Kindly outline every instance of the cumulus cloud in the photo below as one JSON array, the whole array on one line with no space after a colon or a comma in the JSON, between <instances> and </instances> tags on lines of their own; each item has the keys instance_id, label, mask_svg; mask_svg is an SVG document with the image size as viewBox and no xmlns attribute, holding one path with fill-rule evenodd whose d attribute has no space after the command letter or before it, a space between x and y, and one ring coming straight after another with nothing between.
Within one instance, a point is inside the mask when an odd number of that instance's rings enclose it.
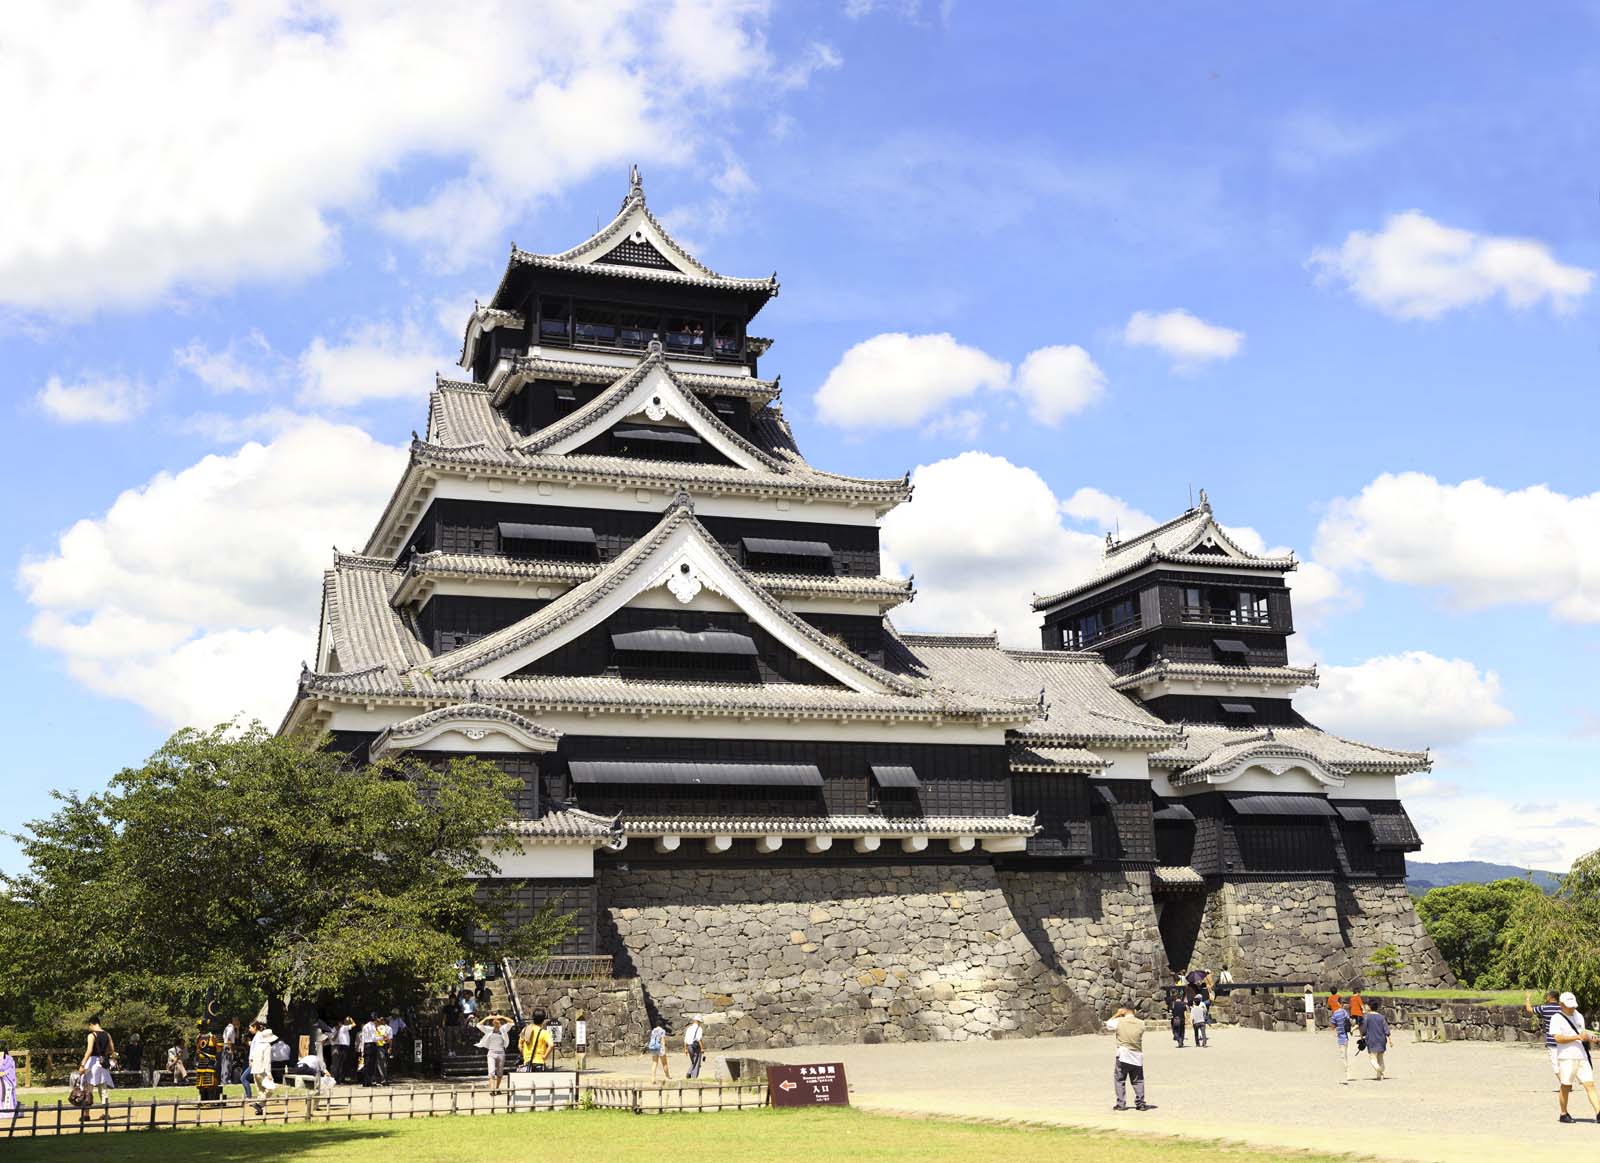
<instances>
[{"instance_id":1,"label":"cumulus cloud","mask_svg":"<svg viewBox=\"0 0 1600 1163\"><path fill-rule=\"evenodd\" d=\"M313 653L320 572L328 566L331 544L355 545L363 538L403 468L404 451L378 443L358 428L304 419L267 443L247 443L229 455L211 455L175 474L163 473L121 495L104 515L80 520L61 535L52 553L22 563L18 583L36 614L28 632L35 645L59 654L75 679L97 692L137 703L165 724L211 724L242 712L271 721L285 710L299 662Z\"/></svg>"},{"instance_id":2,"label":"cumulus cloud","mask_svg":"<svg viewBox=\"0 0 1600 1163\"><path fill-rule=\"evenodd\" d=\"M1245 333L1206 322L1182 309L1174 309L1158 314L1138 310L1131 315L1123 331L1123 341L1129 345L1155 348L1168 356L1177 370L1190 370L1210 361L1230 359L1238 353L1243 343Z\"/></svg>"},{"instance_id":3,"label":"cumulus cloud","mask_svg":"<svg viewBox=\"0 0 1600 1163\"><path fill-rule=\"evenodd\" d=\"M1315 556L1333 568L1366 568L1387 581L1440 588L1452 604L1470 609L1505 603L1543 604L1564 621L1600 623L1600 499L1600 492L1571 498L1540 484L1511 492L1476 479L1448 485L1426 474L1411 472L1378 476L1355 497L1335 500L1318 529Z\"/></svg>"},{"instance_id":4,"label":"cumulus cloud","mask_svg":"<svg viewBox=\"0 0 1600 1163\"><path fill-rule=\"evenodd\" d=\"M69 383L53 375L35 397L36 404L55 420L69 424L92 423L113 424L129 421L144 412L149 404L149 392L142 384L122 378L89 377Z\"/></svg>"},{"instance_id":5,"label":"cumulus cloud","mask_svg":"<svg viewBox=\"0 0 1600 1163\"><path fill-rule=\"evenodd\" d=\"M0 35L0 123L8 146L0 160L9 211L0 222L0 303L31 310L74 313L108 304L141 305L174 293L301 277L335 260L346 214L383 207L395 174L410 165L440 176L419 202L390 205L382 223L447 262L464 262L534 203L606 168L666 158L680 164L740 85L770 90L830 66L827 55L807 45L796 64L775 58L764 43L769 4L745 0L607 1L565 0L535 5L348 4L335 0L279 0L231 6L184 0L154 8L106 1L68 5L27 0L9 7Z\"/></svg>"},{"instance_id":6,"label":"cumulus cloud","mask_svg":"<svg viewBox=\"0 0 1600 1163\"><path fill-rule=\"evenodd\" d=\"M1060 504L1061 511L1074 520L1124 537L1136 535L1159 524L1157 520L1123 500L1092 487L1085 486L1078 489Z\"/></svg>"},{"instance_id":7,"label":"cumulus cloud","mask_svg":"<svg viewBox=\"0 0 1600 1163\"><path fill-rule=\"evenodd\" d=\"M926 425L928 431L975 431L976 409L966 409L966 418L941 416L943 410L982 391L1013 392L1024 400L1033 419L1052 426L1100 398L1106 379L1087 352L1077 346L1049 346L1030 352L1014 376L1011 365L975 347L959 343L948 333L923 334L883 333L850 347L826 378L815 398L820 417L829 424L856 429Z\"/></svg>"},{"instance_id":8,"label":"cumulus cloud","mask_svg":"<svg viewBox=\"0 0 1600 1163\"><path fill-rule=\"evenodd\" d=\"M1008 646L1038 647L1040 618L1028 606L1034 593L1057 591L1097 566L1104 545L1103 534L1071 530L1062 521L1062 504L1038 473L991 454L973 451L917 468L912 475L917 500L893 511L883 520L881 540L887 573L916 573L919 593L915 602L896 613L897 624L909 629L980 632L998 629Z\"/></svg>"},{"instance_id":9,"label":"cumulus cloud","mask_svg":"<svg viewBox=\"0 0 1600 1163\"><path fill-rule=\"evenodd\" d=\"M1552 805L1543 804L1533 807L1513 799L1480 792L1438 775L1433 778L1405 777L1399 785L1408 811L1426 844L1419 858L1427 861L1480 860L1564 873L1576 858L1594 849L1596 835L1600 833L1600 810L1580 801L1561 805L1559 819Z\"/></svg>"},{"instance_id":10,"label":"cumulus cloud","mask_svg":"<svg viewBox=\"0 0 1600 1163\"><path fill-rule=\"evenodd\" d=\"M1402 748L1451 747L1484 732L1509 725L1514 715L1503 705L1500 679L1493 670L1481 670L1467 659L1444 659L1421 650L1372 658L1353 666L1327 666L1320 669L1320 685L1297 696L1298 707L1313 721L1334 732Z\"/></svg>"},{"instance_id":11,"label":"cumulus cloud","mask_svg":"<svg viewBox=\"0 0 1600 1163\"><path fill-rule=\"evenodd\" d=\"M1487 235L1444 225L1413 209L1390 217L1379 232L1352 231L1337 249L1325 248L1314 253L1309 263L1322 279L1343 282L1358 299L1396 318L1435 319L1453 310L1500 297L1511 308L1526 309L1546 301L1555 312L1570 311L1591 288L1595 272L1559 262L1544 243L1532 239Z\"/></svg>"},{"instance_id":12,"label":"cumulus cloud","mask_svg":"<svg viewBox=\"0 0 1600 1163\"><path fill-rule=\"evenodd\" d=\"M386 319L359 324L347 331L341 340L331 343L318 335L301 354L298 361L300 384L297 399L301 405L349 407L374 399L423 398L432 388L436 371L450 367L454 361L414 320L398 323Z\"/></svg>"}]
</instances>

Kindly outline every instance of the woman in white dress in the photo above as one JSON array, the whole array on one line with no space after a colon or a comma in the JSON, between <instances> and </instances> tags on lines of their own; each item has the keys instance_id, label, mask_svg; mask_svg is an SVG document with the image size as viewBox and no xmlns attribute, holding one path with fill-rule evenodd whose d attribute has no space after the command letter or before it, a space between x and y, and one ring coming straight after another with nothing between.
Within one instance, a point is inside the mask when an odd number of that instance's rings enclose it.
<instances>
[{"instance_id":1,"label":"woman in white dress","mask_svg":"<svg viewBox=\"0 0 1600 1163\"><path fill-rule=\"evenodd\" d=\"M115 1047L112 1037L101 1025L98 1017L89 1019L85 1050L80 1066L84 1086L93 1090L97 1101L104 1106L108 1101L108 1090L115 1088L110 1069ZM89 1113L85 1110L82 1117L87 1120Z\"/></svg>"}]
</instances>

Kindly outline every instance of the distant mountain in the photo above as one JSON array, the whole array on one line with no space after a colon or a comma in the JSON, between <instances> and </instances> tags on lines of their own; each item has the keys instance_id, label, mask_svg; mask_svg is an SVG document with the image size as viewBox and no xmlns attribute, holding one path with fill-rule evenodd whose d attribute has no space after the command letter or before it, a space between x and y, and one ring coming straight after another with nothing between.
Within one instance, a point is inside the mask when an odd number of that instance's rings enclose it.
<instances>
[{"instance_id":1,"label":"distant mountain","mask_svg":"<svg viewBox=\"0 0 1600 1163\"><path fill-rule=\"evenodd\" d=\"M1481 861L1466 861L1429 863L1407 859L1407 888L1414 894L1420 894L1430 888L1465 883L1486 883L1501 879L1532 877L1534 883L1549 892L1559 887L1561 876L1555 873Z\"/></svg>"}]
</instances>

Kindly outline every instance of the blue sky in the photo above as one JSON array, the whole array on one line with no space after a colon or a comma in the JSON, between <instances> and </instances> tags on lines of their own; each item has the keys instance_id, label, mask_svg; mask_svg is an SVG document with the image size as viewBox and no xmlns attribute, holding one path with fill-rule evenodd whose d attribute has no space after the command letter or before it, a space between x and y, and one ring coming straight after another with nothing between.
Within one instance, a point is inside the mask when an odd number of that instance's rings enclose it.
<instances>
[{"instance_id":1,"label":"blue sky","mask_svg":"<svg viewBox=\"0 0 1600 1163\"><path fill-rule=\"evenodd\" d=\"M91 788L148 753L175 723L244 709L276 721L314 628L318 576L330 545L358 548L393 483L398 447L423 421L433 368L450 371L467 309L497 283L510 241L541 252L569 247L613 214L637 159L652 208L705 262L730 275L780 274L784 291L756 320L804 451L824 468L886 477L917 468L918 500L889 519L884 546L922 589L902 626L989 630L1030 645L1029 592L1063 586L1090 562L1105 530L1173 516L1204 486L1223 522L1299 554L1297 652L1324 670L1302 705L1327 726L1379 742L1435 747L1436 770L1402 785L1434 859L1480 857L1557 865L1600 844L1600 811L1588 806L1600 720L1592 673L1600 638L1600 496L1593 466L1596 242L1594 8L1348 5L1321 12L1280 7L703 2L371 10L334 3L235 13L208 5L26 13L0 30L0 52L26 63L0 82L9 149L0 169L0 339L9 385L12 586L0 607L13 661L2 676L11 753L0 777L1 828L49 810L49 787Z\"/></svg>"}]
</instances>

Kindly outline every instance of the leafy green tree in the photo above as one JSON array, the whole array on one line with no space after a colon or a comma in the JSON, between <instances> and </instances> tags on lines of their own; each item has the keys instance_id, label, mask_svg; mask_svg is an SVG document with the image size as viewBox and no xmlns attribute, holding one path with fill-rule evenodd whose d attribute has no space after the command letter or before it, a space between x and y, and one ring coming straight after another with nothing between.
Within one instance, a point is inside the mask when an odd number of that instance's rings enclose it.
<instances>
[{"instance_id":1,"label":"leafy green tree","mask_svg":"<svg viewBox=\"0 0 1600 1163\"><path fill-rule=\"evenodd\" d=\"M1407 964L1400 958L1398 948L1390 942L1380 946L1369 956L1367 964L1379 975L1383 977L1387 986L1392 989L1394 975L1404 969Z\"/></svg>"},{"instance_id":2,"label":"leafy green tree","mask_svg":"<svg viewBox=\"0 0 1600 1163\"><path fill-rule=\"evenodd\" d=\"M1416 903L1417 914L1457 978L1463 985L1478 988L1501 988L1509 985L1502 962L1501 934L1517 902L1533 895L1545 895L1531 880L1508 878L1485 884L1460 884L1430 889Z\"/></svg>"},{"instance_id":3,"label":"leafy green tree","mask_svg":"<svg viewBox=\"0 0 1600 1163\"><path fill-rule=\"evenodd\" d=\"M1507 979L1530 989L1574 992L1586 1008L1600 1004L1600 924L1592 909L1561 894L1550 896L1540 895L1519 900L1501 936L1504 966Z\"/></svg>"},{"instance_id":4,"label":"leafy green tree","mask_svg":"<svg viewBox=\"0 0 1600 1163\"><path fill-rule=\"evenodd\" d=\"M0 943L8 968L0 982L0 1019L15 1026L43 1027L79 1011L143 1002L145 1023L194 1015L209 990L228 1011L253 1012L262 1001L310 1000L320 993L346 993L390 1002L451 979L475 932L496 931L522 948L551 948L571 931L571 918L547 908L521 928L508 923L507 902L475 891L471 878L492 872L491 857L511 842L502 837L518 782L488 762L460 757L436 770L408 758L361 765L311 737L279 737L256 725L176 732L142 767L123 770L100 795L58 794L58 811L28 825L19 838L29 871L0 883Z\"/></svg>"}]
</instances>

